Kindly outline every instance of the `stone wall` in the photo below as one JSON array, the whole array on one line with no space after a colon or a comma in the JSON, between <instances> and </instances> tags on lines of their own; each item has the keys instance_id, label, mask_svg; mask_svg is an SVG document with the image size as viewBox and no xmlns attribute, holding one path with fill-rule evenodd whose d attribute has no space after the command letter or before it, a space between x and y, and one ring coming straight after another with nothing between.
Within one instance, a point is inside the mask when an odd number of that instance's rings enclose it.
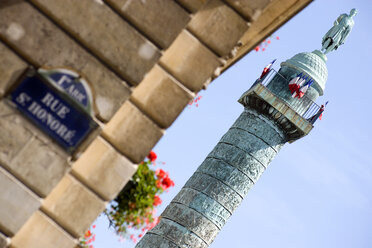
<instances>
[{"instance_id":1,"label":"stone wall","mask_svg":"<svg viewBox=\"0 0 372 248\"><path fill-rule=\"evenodd\" d=\"M0 5L0 185L2 190L0 194L0 247L38 247L75 247L77 240L128 181L144 158L182 111L189 101L219 73L226 63L234 59L234 54L242 37L256 44L277 27L269 25L287 9L300 10L311 1L267 0L257 5L257 1L247 0L232 1L210 0L154 0L148 1L126 0L2 0ZM80 73L89 83L93 94L94 118L101 128L93 132L74 154L70 155L22 115L6 97L20 77L29 67L40 68L70 68ZM283 4L277 15L272 14L260 23L259 16L274 10L270 7ZM255 29L249 40L246 34L251 31L251 26L266 31L261 34ZM287 20L282 18L281 24Z\"/></svg>"}]
</instances>

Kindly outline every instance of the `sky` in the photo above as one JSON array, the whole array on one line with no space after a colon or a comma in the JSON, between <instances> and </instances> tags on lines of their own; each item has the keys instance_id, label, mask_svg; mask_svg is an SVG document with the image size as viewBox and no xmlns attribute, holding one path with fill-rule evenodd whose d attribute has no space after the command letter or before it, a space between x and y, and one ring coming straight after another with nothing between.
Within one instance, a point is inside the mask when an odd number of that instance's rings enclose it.
<instances>
[{"instance_id":1,"label":"sky","mask_svg":"<svg viewBox=\"0 0 372 248\"><path fill-rule=\"evenodd\" d=\"M198 106L187 107L154 148L159 160L166 163L157 167L168 171L176 186L161 196L163 203L156 211L160 214L233 123L243 110L237 100L253 83L268 63L275 59L274 69L278 70L280 63L301 52L310 52L321 47L321 38L331 27L338 16L343 13L349 13L350 9L357 8L359 13L354 17L355 25L345 44L335 51L328 54L328 79L323 97L318 98L317 103L321 104L329 100L321 121L318 120L309 135L291 144L285 145L229 220L210 247L214 248L237 247L250 247L261 248L276 247L297 248L348 247L368 248L372 247L372 164L371 135L372 121L372 85L370 73L372 69L372 1L364 0L325 0L315 1L275 32L274 36L279 36L279 40L274 39L264 52L252 51L225 72L210 85L207 90L200 93L202 97ZM107 221L101 215L96 222L94 248L133 248L134 244L130 241L119 242L119 238L109 230Z\"/></svg>"}]
</instances>

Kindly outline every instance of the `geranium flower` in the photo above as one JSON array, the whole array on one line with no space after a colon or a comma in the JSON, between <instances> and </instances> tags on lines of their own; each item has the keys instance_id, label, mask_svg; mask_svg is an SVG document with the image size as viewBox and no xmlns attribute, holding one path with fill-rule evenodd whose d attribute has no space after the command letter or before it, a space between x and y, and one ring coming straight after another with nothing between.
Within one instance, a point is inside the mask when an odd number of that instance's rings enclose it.
<instances>
[{"instance_id":1,"label":"geranium flower","mask_svg":"<svg viewBox=\"0 0 372 248\"><path fill-rule=\"evenodd\" d=\"M151 151L147 157L151 162L154 162L157 158L157 156L155 152Z\"/></svg>"},{"instance_id":2,"label":"geranium flower","mask_svg":"<svg viewBox=\"0 0 372 248\"><path fill-rule=\"evenodd\" d=\"M157 169L155 172L156 176L161 179L168 177L168 173L161 169Z\"/></svg>"},{"instance_id":3,"label":"geranium flower","mask_svg":"<svg viewBox=\"0 0 372 248\"><path fill-rule=\"evenodd\" d=\"M138 216L136 219L136 224L140 224L141 222L140 218Z\"/></svg>"},{"instance_id":4,"label":"geranium flower","mask_svg":"<svg viewBox=\"0 0 372 248\"><path fill-rule=\"evenodd\" d=\"M87 238L91 236L92 234L90 230L87 230L84 236L86 237L84 238Z\"/></svg>"},{"instance_id":5,"label":"geranium flower","mask_svg":"<svg viewBox=\"0 0 372 248\"><path fill-rule=\"evenodd\" d=\"M173 181L168 177L164 178L162 181L162 186L163 184L165 188L168 189L168 188L173 186L175 185Z\"/></svg>"},{"instance_id":6,"label":"geranium flower","mask_svg":"<svg viewBox=\"0 0 372 248\"><path fill-rule=\"evenodd\" d=\"M160 205L162 202L161 198L159 196L155 195L154 198L154 200L153 205L156 206Z\"/></svg>"},{"instance_id":7,"label":"geranium flower","mask_svg":"<svg viewBox=\"0 0 372 248\"><path fill-rule=\"evenodd\" d=\"M162 180L160 179L156 181L156 187L160 189L160 188L164 190L166 189L164 185L162 184Z\"/></svg>"}]
</instances>

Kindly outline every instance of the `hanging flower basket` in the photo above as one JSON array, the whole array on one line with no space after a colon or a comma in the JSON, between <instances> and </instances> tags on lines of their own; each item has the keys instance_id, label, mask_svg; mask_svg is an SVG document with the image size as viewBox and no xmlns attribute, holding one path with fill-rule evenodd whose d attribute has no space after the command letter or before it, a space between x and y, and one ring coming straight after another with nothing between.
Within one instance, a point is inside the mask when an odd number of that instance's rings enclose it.
<instances>
[{"instance_id":1,"label":"hanging flower basket","mask_svg":"<svg viewBox=\"0 0 372 248\"><path fill-rule=\"evenodd\" d=\"M130 228L143 232L137 237L142 237L144 232L153 228L158 223L159 218L154 216L155 212L154 207L160 205L162 201L158 196L169 188L174 186L174 182L169 177L168 173L167 173L161 169L155 171L150 168L150 165L155 163L157 157L155 153L151 151L146 160L139 164L137 171L116 198L111 203L111 208L104 212L110 223L110 227L112 227L119 236L127 236ZM130 235L130 238L135 241L134 235Z\"/></svg>"}]
</instances>

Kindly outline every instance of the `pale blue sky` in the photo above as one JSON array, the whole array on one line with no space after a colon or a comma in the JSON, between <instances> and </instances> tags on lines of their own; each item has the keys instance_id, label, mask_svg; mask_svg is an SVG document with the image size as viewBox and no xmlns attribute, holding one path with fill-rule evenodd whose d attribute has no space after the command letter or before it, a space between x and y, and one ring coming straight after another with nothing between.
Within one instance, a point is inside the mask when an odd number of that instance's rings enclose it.
<instances>
[{"instance_id":1,"label":"pale blue sky","mask_svg":"<svg viewBox=\"0 0 372 248\"><path fill-rule=\"evenodd\" d=\"M257 248L280 247L292 248L305 247L372 248L372 151L371 147L372 109L372 79L372 1L364 0L355 1L347 0L324 0L314 2L276 32L280 39L272 42L265 52L251 52L211 84L207 91L201 91L202 98L198 107L186 108L154 149L160 160L167 162L163 167L175 181L176 185L170 192L162 195L163 203L159 210L159 214L176 194L239 115L243 108L237 101L241 94L248 89L268 63L276 58L275 69L279 69L279 64L299 52L310 52L321 47L321 39L341 13L348 13L354 6L359 12L355 18L355 25L345 44L336 51L329 54L327 63L329 75L324 96L318 99L318 103L329 102L322 120L315 123L315 127L308 136L291 144L286 144L255 186L251 190L241 205L235 212L210 247L214 248L237 247L253 247ZM117 237L107 230L107 222L101 217L97 222L95 248L131 248L135 246L129 241L120 244Z\"/></svg>"}]
</instances>

